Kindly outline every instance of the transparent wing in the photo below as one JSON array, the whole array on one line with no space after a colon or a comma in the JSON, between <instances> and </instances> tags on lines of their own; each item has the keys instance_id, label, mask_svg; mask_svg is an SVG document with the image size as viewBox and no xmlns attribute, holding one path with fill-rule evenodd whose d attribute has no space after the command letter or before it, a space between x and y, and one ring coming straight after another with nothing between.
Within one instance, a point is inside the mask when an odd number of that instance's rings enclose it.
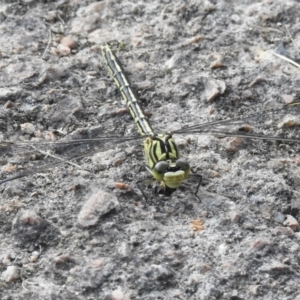
<instances>
[{"instance_id":1,"label":"transparent wing","mask_svg":"<svg viewBox=\"0 0 300 300\"><path fill-rule=\"evenodd\" d=\"M110 149L121 143L138 141L144 137L136 136L123 137L115 136L102 136L95 138L77 139L75 134L55 142L20 143L0 142L0 156L8 155L13 158L18 157L25 157L26 168L12 176L0 180L0 184L12 180L37 173L42 172L47 169L85 157L92 155L92 154ZM296 130L290 130L300 125L300 103L294 103L277 109L262 111L258 113L225 120L211 122L189 126L173 132L175 134L195 134L240 137L252 139L273 140L279 140L289 142L300 143L300 133ZM32 164L28 163L28 157L32 157ZM22 161L17 163L22 165ZM37 162L37 167L34 162Z\"/></svg>"},{"instance_id":2,"label":"transparent wing","mask_svg":"<svg viewBox=\"0 0 300 300\"><path fill-rule=\"evenodd\" d=\"M175 134L194 134L224 136L240 137L253 139L272 140L276 140L300 143L300 133L296 130L291 130L291 128L295 128L300 125L300 103L296 102L282 107L278 109L266 110L246 116L242 116L226 120L217 121L194 125L195 126L189 126L173 132Z\"/></svg>"},{"instance_id":3,"label":"transparent wing","mask_svg":"<svg viewBox=\"0 0 300 300\"><path fill-rule=\"evenodd\" d=\"M64 163L71 163L75 160L92 155L92 154L110 149L121 143L137 141L143 138L139 136L131 136L127 137L111 136L110 137L104 136L95 138L83 139L74 139L70 136L55 142L23 142L19 143L7 142L0 142L0 153L1 157L10 157L18 166L27 165L23 170L18 167L11 165L7 168L7 173L14 173L13 175L0 179L0 184L19 178L34 174L39 173Z\"/></svg>"}]
</instances>

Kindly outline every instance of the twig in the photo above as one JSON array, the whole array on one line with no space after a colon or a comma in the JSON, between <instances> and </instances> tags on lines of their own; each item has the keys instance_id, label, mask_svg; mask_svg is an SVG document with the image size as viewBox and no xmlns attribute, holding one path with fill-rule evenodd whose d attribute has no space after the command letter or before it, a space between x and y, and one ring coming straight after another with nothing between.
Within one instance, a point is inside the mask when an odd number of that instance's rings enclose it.
<instances>
[{"instance_id":1,"label":"twig","mask_svg":"<svg viewBox=\"0 0 300 300\"><path fill-rule=\"evenodd\" d=\"M300 68L300 65L292 60L282 55L278 54L275 52L271 51L272 54L282 59L283 60L284 60L299 68Z\"/></svg>"},{"instance_id":2,"label":"twig","mask_svg":"<svg viewBox=\"0 0 300 300\"><path fill-rule=\"evenodd\" d=\"M42 56L43 61L45 59L45 55L49 48L52 40L52 36L50 28L49 31L49 37L47 45Z\"/></svg>"}]
</instances>

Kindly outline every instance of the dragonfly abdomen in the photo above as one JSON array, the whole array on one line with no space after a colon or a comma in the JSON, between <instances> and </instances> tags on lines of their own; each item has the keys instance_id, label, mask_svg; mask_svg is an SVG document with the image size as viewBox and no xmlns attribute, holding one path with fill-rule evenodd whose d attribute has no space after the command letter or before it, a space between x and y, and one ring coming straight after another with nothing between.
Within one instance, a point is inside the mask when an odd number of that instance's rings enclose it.
<instances>
[{"instance_id":1,"label":"dragonfly abdomen","mask_svg":"<svg viewBox=\"0 0 300 300\"><path fill-rule=\"evenodd\" d=\"M108 45L104 45L101 49L102 49L102 54L106 61L107 66L110 71L119 90L122 96L126 103L127 108L128 108L131 115L138 128L139 133L143 136L150 136L155 135L152 128L139 103L138 99L135 92L131 86L130 82L125 73L118 59L111 50Z\"/></svg>"}]
</instances>

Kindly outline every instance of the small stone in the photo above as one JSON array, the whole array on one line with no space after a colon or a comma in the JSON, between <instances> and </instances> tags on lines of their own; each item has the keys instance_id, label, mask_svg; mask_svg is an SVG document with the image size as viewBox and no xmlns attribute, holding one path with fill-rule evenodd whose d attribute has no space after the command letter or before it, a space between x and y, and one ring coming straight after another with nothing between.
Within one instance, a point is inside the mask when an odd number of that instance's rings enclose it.
<instances>
[{"instance_id":1,"label":"small stone","mask_svg":"<svg viewBox=\"0 0 300 300\"><path fill-rule=\"evenodd\" d=\"M249 289L250 289L251 294L256 295L254 296L258 295L258 290L260 286L258 285L250 285Z\"/></svg>"},{"instance_id":2,"label":"small stone","mask_svg":"<svg viewBox=\"0 0 300 300\"><path fill-rule=\"evenodd\" d=\"M49 22L54 22L57 18L57 11L48 11L46 15L44 15L45 20Z\"/></svg>"},{"instance_id":3,"label":"small stone","mask_svg":"<svg viewBox=\"0 0 300 300\"><path fill-rule=\"evenodd\" d=\"M266 80L264 77L260 76L256 77L249 85L249 87L252 87L256 85L257 84L262 83L260 82L265 82Z\"/></svg>"},{"instance_id":4,"label":"small stone","mask_svg":"<svg viewBox=\"0 0 300 300\"><path fill-rule=\"evenodd\" d=\"M279 227L274 228L274 233L278 235L283 234L283 235L290 236L290 237L295 235L294 231L289 227L277 226Z\"/></svg>"},{"instance_id":5,"label":"small stone","mask_svg":"<svg viewBox=\"0 0 300 300\"><path fill-rule=\"evenodd\" d=\"M10 173L15 172L17 170L17 166L9 163L10 164L5 165L4 168L5 172Z\"/></svg>"},{"instance_id":6,"label":"small stone","mask_svg":"<svg viewBox=\"0 0 300 300\"><path fill-rule=\"evenodd\" d=\"M128 190L128 191L130 190L130 186L124 183L120 182L116 182L115 184L114 182L114 187L117 189L124 190Z\"/></svg>"},{"instance_id":7,"label":"small stone","mask_svg":"<svg viewBox=\"0 0 300 300\"><path fill-rule=\"evenodd\" d=\"M77 39L72 36L66 36L65 38L64 36L60 42L60 44L71 49L72 49L76 46L77 40Z\"/></svg>"},{"instance_id":8,"label":"small stone","mask_svg":"<svg viewBox=\"0 0 300 300\"><path fill-rule=\"evenodd\" d=\"M231 23L240 24L241 23L241 19L239 15L235 14L231 15L230 20L233 22Z\"/></svg>"},{"instance_id":9,"label":"small stone","mask_svg":"<svg viewBox=\"0 0 300 300\"><path fill-rule=\"evenodd\" d=\"M224 81L220 80L216 80L210 79L211 80L207 80L204 84L205 86L205 90L202 97L203 97L205 101L210 102L214 101L218 96L223 94L225 92L226 88L226 84Z\"/></svg>"},{"instance_id":10,"label":"small stone","mask_svg":"<svg viewBox=\"0 0 300 300\"><path fill-rule=\"evenodd\" d=\"M6 270L7 271L2 272L2 278L7 282L13 282L19 278L20 277L18 268L15 266L8 266Z\"/></svg>"},{"instance_id":11,"label":"small stone","mask_svg":"<svg viewBox=\"0 0 300 300\"><path fill-rule=\"evenodd\" d=\"M286 115L283 120L283 121L278 124L277 127L281 129L282 128L286 128L286 127L288 128L298 126L300 123L300 117L298 116Z\"/></svg>"},{"instance_id":12,"label":"small stone","mask_svg":"<svg viewBox=\"0 0 300 300\"><path fill-rule=\"evenodd\" d=\"M216 5L215 5L209 1L207 0L203 2L203 7L204 11L209 12L214 11L216 9Z\"/></svg>"},{"instance_id":13,"label":"small stone","mask_svg":"<svg viewBox=\"0 0 300 300\"><path fill-rule=\"evenodd\" d=\"M207 272L213 269L212 268L210 265L206 264L201 264L200 267L203 272Z\"/></svg>"},{"instance_id":14,"label":"small stone","mask_svg":"<svg viewBox=\"0 0 300 300\"><path fill-rule=\"evenodd\" d=\"M38 259L38 256L32 255L31 255L29 259L29 260L31 263L35 263Z\"/></svg>"},{"instance_id":15,"label":"small stone","mask_svg":"<svg viewBox=\"0 0 300 300\"><path fill-rule=\"evenodd\" d=\"M66 71L63 67L59 65L55 66L52 65L42 70L41 75L38 81L39 84L42 84L49 80L57 80L64 76Z\"/></svg>"},{"instance_id":16,"label":"small stone","mask_svg":"<svg viewBox=\"0 0 300 300\"><path fill-rule=\"evenodd\" d=\"M114 209L120 205L117 199L114 195L101 190L100 190L95 193L90 196L90 197L83 206L78 216L78 221L81 226L86 227L93 226L97 224L101 218L103 216Z\"/></svg>"},{"instance_id":17,"label":"small stone","mask_svg":"<svg viewBox=\"0 0 300 300\"><path fill-rule=\"evenodd\" d=\"M251 248L257 250L261 250L265 248L267 246L269 246L269 242L261 238L256 239L253 243L252 242Z\"/></svg>"},{"instance_id":18,"label":"small stone","mask_svg":"<svg viewBox=\"0 0 300 300\"><path fill-rule=\"evenodd\" d=\"M208 58L212 58L215 60L210 64L209 68L212 69L222 68L226 67L226 66L223 61L224 59L223 55L222 55L218 53L214 52L214 53L209 54Z\"/></svg>"},{"instance_id":19,"label":"small stone","mask_svg":"<svg viewBox=\"0 0 300 300\"><path fill-rule=\"evenodd\" d=\"M203 275L201 274L193 273L195 274L190 275L188 279L187 284L188 286L192 286L196 284L200 283L203 277Z\"/></svg>"},{"instance_id":20,"label":"small stone","mask_svg":"<svg viewBox=\"0 0 300 300\"><path fill-rule=\"evenodd\" d=\"M285 264L290 264L290 262L291 262L289 257L286 258L282 260L284 261L281 261Z\"/></svg>"},{"instance_id":21,"label":"small stone","mask_svg":"<svg viewBox=\"0 0 300 300\"><path fill-rule=\"evenodd\" d=\"M291 95L284 94L282 95L281 96L285 104L289 104L293 102L294 101L294 97Z\"/></svg>"},{"instance_id":22,"label":"small stone","mask_svg":"<svg viewBox=\"0 0 300 300\"><path fill-rule=\"evenodd\" d=\"M123 257L128 257L130 255L131 251L129 244L126 242L122 242L120 246L118 248L118 253Z\"/></svg>"},{"instance_id":23,"label":"small stone","mask_svg":"<svg viewBox=\"0 0 300 300\"><path fill-rule=\"evenodd\" d=\"M203 231L205 228L202 220L192 220L189 225L192 230L196 232Z\"/></svg>"},{"instance_id":24,"label":"small stone","mask_svg":"<svg viewBox=\"0 0 300 300\"><path fill-rule=\"evenodd\" d=\"M80 265L76 266L69 270L69 275L75 280L71 280L82 288L96 289L107 281L107 278L111 275L117 270L117 261L114 262L112 259L104 257L98 257L92 260L91 258L87 259L84 255L81 257L81 261ZM119 263L118 267L121 267Z\"/></svg>"},{"instance_id":25,"label":"small stone","mask_svg":"<svg viewBox=\"0 0 300 300\"><path fill-rule=\"evenodd\" d=\"M231 211L229 214L229 216L231 220L231 221L236 223L239 222L240 218L241 220L241 216L235 211Z\"/></svg>"},{"instance_id":26,"label":"small stone","mask_svg":"<svg viewBox=\"0 0 300 300\"><path fill-rule=\"evenodd\" d=\"M30 262L36 262L38 258L40 255L41 254L37 251L33 251L31 256L30 257Z\"/></svg>"},{"instance_id":27,"label":"small stone","mask_svg":"<svg viewBox=\"0 0 300 300\"><path fill-rule=\"evenodd\" d=\"M15 104L13 102L9 101L8 101L4 104L4 108L8 109L13 107Z\"/></svg>"},{"instance_id":28,"label":"small stone","mask_svg":"<svg viewBox=\"0 0 300 300\"><path fill-rule=\"evenodd\" d=\"M1 263L2 261L2 264L6 265L10 265L11 263L11 259L10 254L6 253L8 254L4 254Z\"/></svg>"},{"instance_id":29,"label":"small stone","mask_svg":"<svg viewBox=\"0 0 300 300\"><path fill-rule=\"evenodd\" d=\"M47 222L40 218L35 211L31 210L21 210L16 216L13 222L12 227L12 233L19 242L24 243L35 241L44 233L47 226Z\"/></svg>"},{"instance_id":30,"label":"small stone","mask_svg":"<svg viewBox=\"0 0 300 300\"><path fill-rule=\"evenodd\" d=\"M262 272L267 273L271 273L286 274L291 272L290 267L285 264L284 264L280 262L274 262L272 263L263 265L263 266L259 268L259 271Z\"/></svg>"},{"instance_id":31,"label":"small stone","mask_svg":"<svg viewBox=\"0 0 300 300\"><path fill-rule=\"evenodd\" d=\"M129 295L124 294L124 293L120 287L119 288L113 291L112 292L110 298L112 300L128 300L131 299L127 296Z\"/></svg>"},{"instance_id":32,"label":"small stone","mask_svg":"<svg viewBox=\"0 0 300 300\"><path fill-rule=\"evenodd\" d=\"M249 90L244 90L242 93L242 98L245 99L252 99L253 97L253 95L251 91Z\"/></svg>"},{"instance_id":33,"label":"small stone","mask_svg":"<svg viewBox=\"0 0 300 300\"><path fill-rule=\"evenodd\" d=\"M174 273L171 268L166 267L162 265L152 265L152 270L154 271L155 277L157 280L161 280L163 281L170 278L174 276Z\"/></svg>"},{"instance_id":34,"label":"small stone","mask_svg":"<svg viewBox=\"0 0 300 300\"><path fill-rule=\"evenodd\" d=\"M11 101L8 99L17 99L21 93L21 89L18 87L12 87L6 88L8 87L4 87L0 88L0 100L7 100L9 102ZM16 71L17 73L17 70Z\"/></svg>"},{"instance_id":35,"label":"small stone","mask_svg":"<svg viewBox=\"0 0 300 300\"><path fill-rule=\"evenodd\" d=\"M253 230L254 228L254 224L248 221L249 222L244 222L242 227L245 229L249 230Z\"/></svg>"},{"instance_id":36,"label":"small stone","mask_svg":"<svg viewBox=\"0 0 300 300\"><path fill-rule=\"evenodd\" d=\"M293 199L291 205L291 209L294 210L300 210L300 198L295 198L297 199Z\"/></svg>"},{"instance_id":37,"label":"small stone","mask_svg":"<svg viewBox=\"0 0 300 300\"><path fill-rule=\"evenodd\" d=\"M280 212L276 212L274 215L274 219L277 223L281 223L280 224L284 222L285 218L285 215L284 214Z\"/></svg>"},{"instance_id":38,"label":"small stone","mask_svg":"<svg viewBox=\"0 0 300 300\"><path fill-rule=\"evenodd\" d=\"M299 224L296 219L292 216L291 215L287 215L287 219L283 222L283 225L287 226L293 230L294 232L298 232L299 230Z\"/></svg>"},{"instance_id":39,"label":"small stone","mask_svg":"<svg viewBox=\"0 0 300 300\"><path fill-rule=\"evenodd\" d=\"M54 264L59 265L64 263L70 261L70 257L67 253L66 255L62 255L58 256L53 259Z\"/></svg>"},{"instance_id":40,"label":"small stone","mask_svg":"<svg viewBox=\"0 0 300 300\"><path fill-rule=\"evenodd\" d=\"M33 134L35 131L35 126L31 123L23 123L25 124L21 124L21 130L28 134Z\"/></svg>"},{"instance_id":41,"label":"small stone","mask_svg":"<svg viewBox=\"0 0 300 300\"><path fill-rule=\"evenodd\" d=\"M59 44L56 49L53 49L52 52L54 55L60 56L58 57L66 56L70 55L71 51L72 50L68 47L64 45L60 44Z\"/></svg>"},{"instance_id":42,"label":"small stone","mask_svg":"<svg viewBox=\"0 0 300 300\"><path fill-rule=\"evenodd\" d=\"M177 67L177 63L180 57L181 56L177 53L175 53L171 58L164 63L164 66L166 70L170 70L174 68L176 65Z\"/></svg>"},{"instance_id":43,"label":"small stone","mask_svg":"<svg viewBox=\"0 0 300 300\"><path fill-rule=\"evenodd\" d=\"M230 152L234 152L233 153L238 151L244 144L245 146L245 140L242 138L236 137L234 138L229 140L229 142L225 144L226 151Z\"/></svg>"}]
</instances>

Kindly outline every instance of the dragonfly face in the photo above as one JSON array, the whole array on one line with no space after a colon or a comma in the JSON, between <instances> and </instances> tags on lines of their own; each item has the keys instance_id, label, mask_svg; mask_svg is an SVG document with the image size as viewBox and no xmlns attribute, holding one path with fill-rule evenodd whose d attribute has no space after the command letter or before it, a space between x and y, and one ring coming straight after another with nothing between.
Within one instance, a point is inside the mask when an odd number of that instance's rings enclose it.
<instances>
[{"instance_id":1,"label":"dragonfly face","mask_svg":"<svg viewBox=\"0 0 300 300\"><path fill-rule=\"evenodd\" d=\"M171 135L158 134L153 137L149 137L144 140L144 148L145 156L147 163L147 169L152 175L156 181L161 182L162 186L172 189L176 189L181 185L182 181L188 178L190 174L191 169L189 163L184 159L179 157L179 152L177 146L174 141Z\"/></svg>"}]
</instances>

